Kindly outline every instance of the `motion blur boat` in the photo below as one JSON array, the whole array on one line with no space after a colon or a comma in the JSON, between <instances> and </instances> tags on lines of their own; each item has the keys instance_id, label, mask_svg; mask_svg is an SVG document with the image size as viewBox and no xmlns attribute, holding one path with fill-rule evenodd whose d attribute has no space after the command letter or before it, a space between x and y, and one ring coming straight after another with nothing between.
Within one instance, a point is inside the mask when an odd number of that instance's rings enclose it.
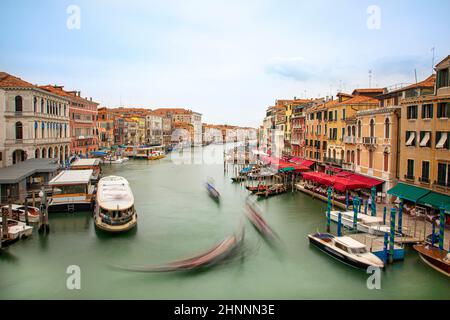
<instances>
[{"instance_id":1,"label":"motion blur boat","mask_svg":"<svg viewBox=\"0 0 450 320\"><path fill-rule=\"evenodd\" d=\"M247 199L246 204L246 213L247 217L252 224L257 230L260 234L273 240L278 239L280 239L279 238L275 231L269 226L260 213L261 211L255 203Z\"/></svg>"},{"instance_id":2,"label":"motion blur boat","mask_svg":"<svg viewBox=\"0 0 450 320\"><path fill-rule=\"evenodd\" d=\"M207 181L205 184L206 189L210 197L214 200L218 202L220 201L220 195L219 191L215 188L212 181L210 180L211 181Z\"/></svg>"},{"instance_id":3,"label":"motion blur boat","mask_svg":"<svg viewBox=\"0 0 450 320\"><path fill-rule=\"evenodd\" d=\"M310 243L329 255L344 263L356 268L367 269L369 266L383 268L384 264L382 260L372 253L368 251L365 245L348 236L338 237L328 233L317 233L308 235Z\"/></svg>"},{"instance_id":4,"label":"motion blur boat","mask_svg":"<svg viewBox=\"0 0 450 320\"><path fill-rule=\"evenodd\" d=\"M110 232L123 232L131 229L137 225L137 216L134 205L134 197L128 182L125 178L117 176L108 176L101 179L98 184L97 199L97 204L95 210L95 215L94 220L95 226L102 230Z\"/></svg>"}]
</instances>

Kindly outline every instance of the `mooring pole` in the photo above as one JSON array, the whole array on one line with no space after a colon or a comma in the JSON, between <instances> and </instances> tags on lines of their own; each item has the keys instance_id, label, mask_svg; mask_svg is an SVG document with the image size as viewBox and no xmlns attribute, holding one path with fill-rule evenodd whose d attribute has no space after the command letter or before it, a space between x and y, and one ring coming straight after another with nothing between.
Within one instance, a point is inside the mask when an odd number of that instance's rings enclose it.
<instances>
[{"instance_id":1,"label":"mooring pole","mask_svg":"<svg viewBox=\"0 0 450 320\"><path fill-rule=\"evenodd\" d=\"M439 248L440 250L444 250L444 240L445 222L445 212L444 208L441 208L440 210L440 214L439 237Z\"/></svg>"},{"instance_id":2,"label":"mooring pole","mask_svg":"<svg viewBox=\"0 0 450 320\"><path fill-rule=\"evenodd\" d=\"M356 195L353 199L353 210L354 214L353 221L353 229L356 230L357 230L358 211L359 203L359 199Z\"/></svg>"},{"instance_id":3,"label":"mooring pole","mask_svg":"<svg viewBox=\"0 0 450 320\"><path fill-rule=\"evenodd\" d=\"M342 214L339 210L338 217L338 221L337 236L340 237L341 237L342 233L341 232L342 216Z\"/></svg>"},{"instance_id":4,"label":"mooring pole","mask_svg":"<svg viewBox=\"0 0 450 320\"><path fill-rule=\"evenodd\" d=\"M398 232L401 233L402 233L402 218L404 202L403 199L400 202L399 207L398 224Z\"/></svg>"},{"instance_id":5,"label":"mooring pole","mask_svg":"<svg viewBox=\"0 0 450 320\"><path fill-rule=\"evenodd\" d=\"M29 225L28 207L28 202L26 198L25 199L24 208L25 212L24 213L25 217L25 221L26 225ZM20 212L19 214L19 221L20 219Z\"/></svg>"},{"instance_id":6,"label":"mooring pole","mask_svg":"<svg viewBox=\"0 0 450 320\"><path fill-rule=\"evenodd\" d=\"M393 261L394 251L395 231L395 227L396 209L392 207L391 211L390 230L389 249L389 263L392 263Z\"/></svg>"},{"instance_id":7,"label":"mooring pole","mask_svg":"<svg viewBox=\"0 0 450 320\"><path fill-rule=\"evenodd\" d=\"M435 243L435 222L432 221L432 228L431 243L433 247Z\"/></svg>"},{"instance_id":8,"label":"mooring pole","mask_svg":"<svg viewBox=\"0 0 450 320\"><path fill-rule=\"evenodd\" d=\"M383 258L385 265L388 261L388 249L389 237L388 233L384 233L384 239L383 254Z\"/></svg>"},{"instance_id":9,"label":"mooring pole","mask_svg":"<svg viewBox=\"0 0 450 320\"><path fill-rule=\"evenodd\" d=\"M388 208L384 207L383 212L383 223L385 226L386 223L386 219L387 209Z\"/></svg>"},{"instance_id":10,"label":"mooring pole","mask_svg":"<svg viewBox=\"0 0 450 320\"><path fill-rule=\"evenodd\" d=\"M377 216L376 209L376 189L374 185L371 190L371 195L372 199L371 204L371 215L373 216Z\"/></svg>"},{"instance_id":11,"label":"mooring pole","mask_svg":"<svg viewBox=\"0 0 450 320\"><path fill-rule=\"evenodd\" d=\"M327 191L328 196L327 209L327 232L330 232L331 218L331 195L332 191L330 186Z\"/></svg>"}]
</instances>

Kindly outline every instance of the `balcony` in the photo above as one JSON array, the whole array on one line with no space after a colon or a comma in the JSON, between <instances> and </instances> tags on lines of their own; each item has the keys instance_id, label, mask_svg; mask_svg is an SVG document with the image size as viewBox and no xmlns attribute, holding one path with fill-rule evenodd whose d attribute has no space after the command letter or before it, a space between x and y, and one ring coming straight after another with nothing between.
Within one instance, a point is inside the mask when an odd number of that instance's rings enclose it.
<instances>
[{"instance_id":1,"label":"balcony","mask_svg":"<svg viewBox=\"0 0 450 320\"><path fill-rule=\"evenodd\" d=\"M355 171L355 164L353 163L343 163L342 166L343 169L346 170L351 171Z\"/></svg>"},{"instance_id":2,"label":"balcony","mask_svg":"<svg viewBox=\"0 0 450 320\"><path fill-rule=\"evenodd\" d=\"M423 183L424 184L428 184L430 183L430 179L427 177L419 177L419 182Z\"/></svg>"},{"instance_id":3,"label":"balcony","mask_svg":"<svg viewBox=\"0 0 450 320\"><path fill-rule=\"evenodd\" d=\"M356 142L356 137L354 136L344 136L344 140L343 138L344 143L351 144L355 144Z\"/></svg>"},{"instance_id":4,"label":"balcony","mask_svg":"<svg viewBox=\"0 0 450 320\"><path fill-rule=\"evenodd\" d=\"M415 177L412 175L405 174L404 177L405 180L414 181L415 181Z\"/></svg>"},{"instance_id":5,"label":"balcony","mask_svg":"<svg viewBox=\"0 0 450 320\"><path fill-rule=\"evenodd\" d=\"M376 137L363 137L363 141L362 139L364 145L375 145L376 143Z\"/></svg>"},{"instance_id":6,"label":"balcony","mask_svg":"<svg viewBox=\"0 0 450 320\"><path fill-rule=\"evenodd\" d=\"M71 139L70 137L57 138L55 137L53 138L48 138L28 139L6 139L5 141L5 145L9 146L18 145L40 145L44 144L65 143L70 143Z\"/></svg>"},{"instance_id":7,"label":"balcony","mask_svg":"<svg viewBox=\"0 0 450 320\"><path fill-rule=\"evenodd\" d=\"M324 157L324 162L339 165L337 166L342 166L343 162L343 160L342 159L338 159L326 157Z\"/></svg>"}]
</instances>

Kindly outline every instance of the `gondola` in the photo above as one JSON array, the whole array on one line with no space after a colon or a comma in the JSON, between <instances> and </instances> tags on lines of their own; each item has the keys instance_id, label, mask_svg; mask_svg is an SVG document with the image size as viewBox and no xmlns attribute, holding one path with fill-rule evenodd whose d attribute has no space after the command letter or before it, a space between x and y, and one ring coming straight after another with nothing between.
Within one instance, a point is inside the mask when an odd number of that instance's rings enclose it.
<instances>
[{"instance_id":1,"label":"gondola","mask_svg":"<svg viewBox=\"0 0 450 320\"><path fill-rule=\"evenodd\" d=\"M274 240L279 238L275 231L271 228L263 218L257 211L254 204L247 202L246 205L246 214L248 219L261 235L268 237Z\"/></svg>"},{"instance_id":2,"label":"gondola","mask_svg":"<svg viewBox=\"0 0 450 320\"><path fill-rule=\"evenodd\" d=\"M218 190L211 184L213 183L207 182L205 185L207 191L210 197L214 200L218 202L220 201L220 194Z\"/></svg>"},{"instance_id":3,"label":"gondola","mask_svg":"<svg viewBox=\"0 0 450 320\"><path fill-rule=\"evenodd\" d=\"M259 192L263 192L273 186L269 185L259 185L257 186L246 186L246 189L251 192L254 193Z\"/></svg>"},{"instance_id":4,"label":"gondola","mask_svg":"<svg viewBox=\"0 0 450 320\"><path fill-rule=\"evenodd\" d=\"M280 194L286 192L286 188L281 184L277 184L270 187L263 191L259 191L254 194L259 197L268 197Z\"/></svg>"}]
</instances>

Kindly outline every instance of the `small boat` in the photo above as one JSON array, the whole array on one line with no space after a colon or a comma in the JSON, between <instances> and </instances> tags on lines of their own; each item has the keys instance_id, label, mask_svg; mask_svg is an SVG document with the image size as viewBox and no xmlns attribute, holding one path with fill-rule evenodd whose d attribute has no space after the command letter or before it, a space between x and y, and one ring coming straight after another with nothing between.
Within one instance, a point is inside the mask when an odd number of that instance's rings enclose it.
<instances>
[{"instance_id":1,"label":"small boat","mask_svg":"<svg viewBox=\"0 0 450 320\"><path fill-rule=\"evenodd\" d=\"M260 211L255 204L247 200L246 205L246 214L248 219L261 235L268 237L274 240L275 239L279 239L278 235L276 233L267 223L264 219L259 212L261 212Z\"/></svg>"},{"instance_id":2,"label":"small boat","mask_svg":"<svg viewBox=\"0 0 450 320\"><path fill-rule=\"evenodd\" d=\"M317 233L308 235L310 243L329 255L344 263L356 268L365 269L371 266L376 267L383 268L384 264L382 260L372 253L370 253L365 245L348 236L336 237L328 233Z\"/></svg>"},{"instance_id":3,"label":"small boat","mask_svg":"<svg viewBox=\"0 0 450 320\"><path fill-rule=\"evenodd\" d=\"M107 176L99 180L97 195L96 196L97 203L94 216L94 222L96 227L102 230L110 232L123 232L134 228L137 224L137 215L134 206L134 197L128 182L125 178L117 176Z\"/></svg>"},{"instance_id":4,"label":"small boat","mask_svg":"<svg viewBox=\"0 0 450 320\"><path fill-rule=\"evenodd\" d=\"M162 159L166 157L165 153L161 150L162 151L155 151L149 154L148 159L149 160L157 160Z\"/></svg>"},{"instance_id":5,"label":"small boat","mask_svg":"<svg viewBox=\"0 0 450 320\"><path fill-rule=\"evenodd\" d=\"M271 187L271 185L259 185L257 186L246 186L246 189L251 192L254 193L259 192L263 192L267 190L267 189Z\"/></svg>"},{"instance_id":6,"label":"small boat","mask_svg":"<svg viewBox=\"0 0 450 320\"><path fill-rule=\"evenodd\" d=\"M9 239L20 239L30 237L32 234L33 228L32 226L28 226L23 222L7 218ZM2 225L3 221L2 217L0 217L0 225Z\"/></svg>"},{"instance_id":7,"label":"small boat","mask_svg":"<svg viewBox=\"0 0 450 320\"><path fill-rule=\"evenodd\" d=\"M162 265L150 266L140 266L122 267L122 268L130 271L143 272L164 272L185 271L189 271L209 267L216 263L222 261L231 255L240 245L243 241L244 235L244 229L243 226L239 232L228 237L210 249L205 252L186 259L179 260Z\"/></svg>"},{"instance_id":8,"label":"small boat","mask_svg":"<svg viewBox=\"0 0 450 320\"><path fill-rule=\"evenodd\" d=\"M418 252L422 260L431 267L439 272L440 272L450 278L450 252L428 245L413 245L414 249Z\"/></svg>"},{"instance_id":9,"label":"small boat","mask_svg":"<svg viewBox=\"0 0 450 320\"><path fill-rule=\"evenodd\" d=\"M214 187L212 180L205 182L205 187L210 197L216 201L220 201L220 194L218 190Z\"/></svg>"},{"instance_id":10,"label":"small boat","mask_svg":"<svg viewBox=\"0 0 450 320\"><path fill-rule=\"evenodd\" d=\"M129 160L130 159L126 157L116 156L107 156L109 157L105 157L102 161L103 164L121 164Z\"/></svg>"},{"instance_id":11,"label":"small boat","mask_svg":"<svg viewBox=\"0 0 450 320\"><path fill-rule=\"evenodd\" d=\"M383 218L370 216L362 213L358 213L357 226L358 231L379 236L384 236L384 234L390 232L390 227L383 224ZM338 222L338 218L339 212L341 212L341 219L343 226L349 228L353 228L354 215L353 211L330 211L330 217L333 222Z\"/></svg>"},{"instance_id":12,"label":"small boat","mask_svg":"<svg viewBox=\"0 0 450 320\"><path fill-rule=\"evenodd\" d=\"M40 211L37 207L29 206L28 207L28 220L30 223L34 223L39 222ZM25 206L23 205L12 204L11 206L13 215L18 215L18 219L23 222L25 222ZM9 210L8 206L4 206L3 209L5 210Z\"/></svg>"},{"instance_id":13,"label":"small boat","mask_svg":"<svg viewBox=\"0 0 450 320\"><path fill-rule=\"evenodd\" d=\"M254 194L259 197L266 197L277 195L286 192L286 189L283 184L276 184L272 186L263 191L259 191Z\"/></svg>"}]
</instances>

